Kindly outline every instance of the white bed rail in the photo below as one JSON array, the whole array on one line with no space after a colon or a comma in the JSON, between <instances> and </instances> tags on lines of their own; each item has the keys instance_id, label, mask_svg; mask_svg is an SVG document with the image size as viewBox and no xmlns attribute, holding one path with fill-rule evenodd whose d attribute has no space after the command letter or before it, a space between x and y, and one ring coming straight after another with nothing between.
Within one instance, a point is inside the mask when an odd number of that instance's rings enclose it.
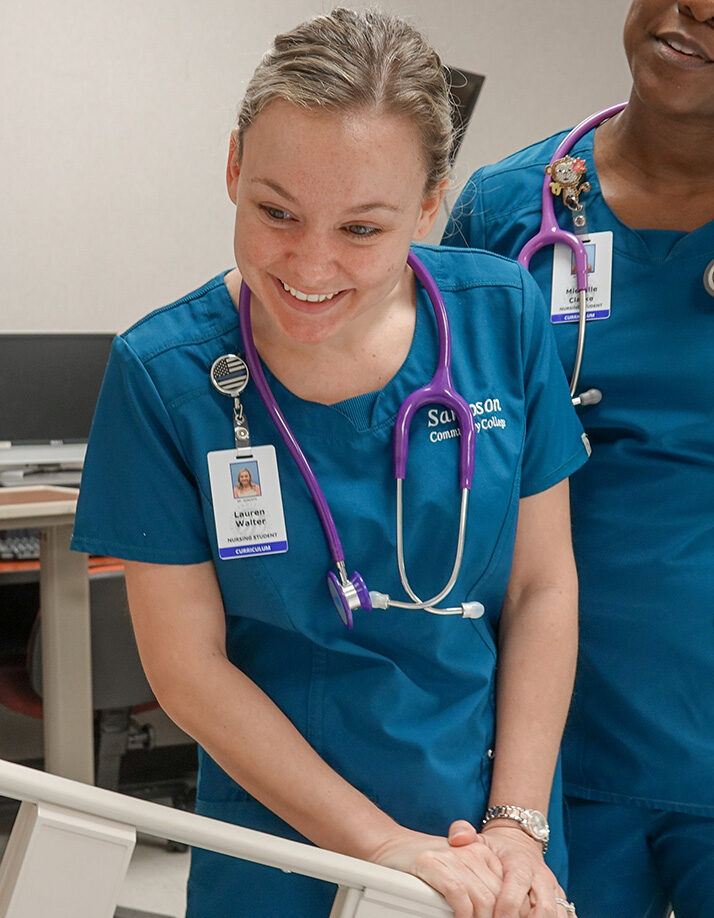
<instances>
[{"instance_id":1,"label":"white bed rail","mask_svg":"<svg viewBox=\"0 0 714 918\"><path fill-rule=\"evenodd\" d=\"M62 778L0 759L0 795L23 801L0 867L0 918L112 918L135 844L137 832L168 839L337 884L339 889L329 918L453 918L453 913L438 893L410 875L328 851Z\"/></svg>"}]
</instances>

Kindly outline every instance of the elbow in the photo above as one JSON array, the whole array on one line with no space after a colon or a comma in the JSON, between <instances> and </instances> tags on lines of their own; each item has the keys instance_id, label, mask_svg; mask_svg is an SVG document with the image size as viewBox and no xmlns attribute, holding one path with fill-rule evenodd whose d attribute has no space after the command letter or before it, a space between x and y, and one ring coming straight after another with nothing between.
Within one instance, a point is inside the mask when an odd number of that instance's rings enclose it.
<instances>
[{"instance_id":1,"label":"elbow","mask_svg":"<svg viewBox=\"0 0 714 918\"><path fill-rule=\"evenodd\" d=\"M171 720L193 737L196 733L196 726L205 714L206 696L212 692L211 684L222 664L230 666L225 653L221 651L211 655L211 659L204 660L195 658L178 661L162 658L147 660L142 660L146 676L150 686L159 705Z\"/></svg>"}]
</instances>

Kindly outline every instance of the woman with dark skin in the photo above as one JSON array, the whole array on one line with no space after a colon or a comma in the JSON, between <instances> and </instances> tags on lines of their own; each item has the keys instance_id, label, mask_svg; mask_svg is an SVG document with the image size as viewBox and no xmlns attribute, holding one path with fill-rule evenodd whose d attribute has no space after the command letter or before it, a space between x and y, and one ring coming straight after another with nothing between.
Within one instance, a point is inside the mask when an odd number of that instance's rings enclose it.
<instances>
[{"instance_id":1,"label":"woman with dark skin","mask_svg":"<svg viewBox=\"0 0 714 918\"><path fill-rule=\"evenodd\" d=\"M571 155L585 160L591 190L583 194L589 234L613 235L611 312L603 321L589 322L580 391L596 386L603 400L580 411L594 451L589 464L572 479L573 532L580 579L581 638L579 672L563 750L570 823L570 893L582 918L663 918L674 908L677 918L703 918L714 913L714 577L714 376L714 1L635 0L629 8L623 37L634 84L627 108L578 141ZM444 242L489 249L514 258L539 227L543 171L564 134L560 134L475 173L457 205ZM575 350L576 325L557 320L553 325L562 362L570 374ZM533 257L531 271L550 301L553 255L551 248ZM562 228L572 229L569 213L558 200L555 210ZM469 841L473 830L464 825L451 843ZM551 316L556 317L556 285L553 281Z\"/></svg>"}]
</instances>

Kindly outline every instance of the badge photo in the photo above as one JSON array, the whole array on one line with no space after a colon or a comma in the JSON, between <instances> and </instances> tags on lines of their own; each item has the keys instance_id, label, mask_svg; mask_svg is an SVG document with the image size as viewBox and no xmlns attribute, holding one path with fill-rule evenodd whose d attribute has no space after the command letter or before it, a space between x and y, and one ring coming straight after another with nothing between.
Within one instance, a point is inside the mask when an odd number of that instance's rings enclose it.
<instances>
[{"instance_id":1,"label":"badge photo","mask_svg":"<svg viewBox=\"0 0 714 918\"><path fill-rule=\"evenodd\" d=\"M610 318L611 312L612 259L613 249L613 233L609 231L593 233L583 240L588 259L587 321ZM575 322L579 321L578 294L574 258L572 251L567 245L558 244L554 246L552 277L551 310L551 320L553 324Z\"/></svg>"}]
</instances>

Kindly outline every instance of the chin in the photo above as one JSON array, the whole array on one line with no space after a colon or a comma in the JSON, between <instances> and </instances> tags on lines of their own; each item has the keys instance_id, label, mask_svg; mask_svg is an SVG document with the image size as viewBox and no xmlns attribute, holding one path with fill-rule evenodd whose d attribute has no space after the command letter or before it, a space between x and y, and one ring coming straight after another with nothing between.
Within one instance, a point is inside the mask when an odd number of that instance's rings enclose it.
<instances>
[{"instance_id":1,"label":"chin","mask_svg":"<svg viewBox=\"0 0 714 918\"><path fill-rule=\"evenodd\" d=\"M283 317L277 319L273 317L283 336L296 343L307 345L317 345L330 339L339 329L339 325L333 322L313 321L304 318L295 320L291 318L286 321Z\"/></svg>"},{"instance_id":2,"label":"chin","mask_svg":"<svg viewBox=\"0 0 714 918\"><path fill-rule=\"evenodd\" d=\"M642 104L651 111L663 116L682 117L711 117L711 104L709 108L709 116L703 109L700 103L688 97L679 81L669 81L662 79L660 75L649 74L635 82L635 92Z\"/></svg>"}]
</instances>

